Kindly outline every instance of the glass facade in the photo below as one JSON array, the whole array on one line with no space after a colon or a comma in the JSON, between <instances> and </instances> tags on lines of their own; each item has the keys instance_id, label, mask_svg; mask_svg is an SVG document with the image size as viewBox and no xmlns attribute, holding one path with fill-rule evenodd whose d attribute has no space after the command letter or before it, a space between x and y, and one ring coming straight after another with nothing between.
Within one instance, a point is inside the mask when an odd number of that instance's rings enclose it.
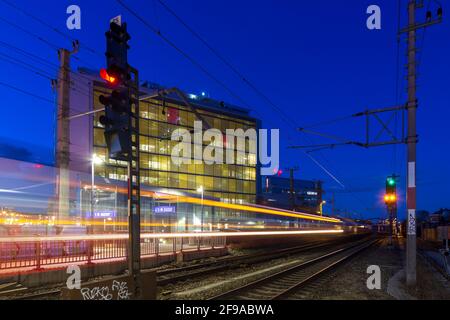
<instances>
[{"instance_id":1,"label":"glass facade","mask_svg":"<svg viewBox=\"0 0 450 320\"><path fill-rule=\"evenodd\" d=\"M141 182L143 186L167 188L197 195L199 187L203 187L205 197L214 197L225 203L256 203L257 175L257 157L256 152L249 152L249 144L257 142L246 139L245 152L245 156L237 156L237 143L234 143L235 164L184 164L176 165L171 158L172 149L180 142L171 140L172 132L177 129L182 128L192 131L194 127L194 121L200 121L191 109L182 102L174 99L149 98L140 102L140 154ZM102 125L98 122L102 113L96 113L94 120L93 142L95 154L105 162L95 166L95 175L114 180L126 181L127 177L126 163L108 158ZM191 101L197 111L212 128L219 129L224 135L226 129L257 129L257 122L248 117L213 110ZM105 89L100 86L94 86L94 108L98 109L102 107L99 101L99 96L105 93ZM229 148L225 137L224 139L225 148ZM204 148L212 142L204 142Z\"/></svg>"}]
</instances>

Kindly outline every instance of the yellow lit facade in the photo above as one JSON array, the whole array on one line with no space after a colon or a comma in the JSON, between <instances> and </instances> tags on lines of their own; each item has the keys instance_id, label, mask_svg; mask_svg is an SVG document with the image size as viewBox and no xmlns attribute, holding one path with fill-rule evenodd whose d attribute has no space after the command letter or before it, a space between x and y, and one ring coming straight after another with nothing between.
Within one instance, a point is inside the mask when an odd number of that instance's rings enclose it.
<instances>
[{"instance_id":1,"label":"yellow lit facade","mask_svg":"<svg viewBox=\"0 0 450 320\"><path fill-rule=\"evenodd\" d=\"M179 141L171 141L172 132L179 128L184 128L190 131L194 129L194 121L200 121L191 109L180 100L170 96L163 98L150 98L142 100L140 104L140 172L142 186L147 186L171 189L197 195L199 187L203 187L205 197L214 197L225 203L237 204L248 203L255 203L258 177L257 158L256 153L249 153L249 145L250 141L246 141L246 155L242 157L236 157L236 149L233 150L235 154L235 164L185 164L177 165L172 162L171 157L172 150ZM239 109L230 109L213 100L196 98L188 101L193 105L210 127L220 130L225 135L225 129L241 129L245 131L250 128L257 129L258 122ZM95 175L114 180L126 181L127 177L126 163L109 159L107 153L102 126L99 122L99 118L103 113L96 113L93 125L93 152L105 162L95 166ZM104 87L100 85L94 85L94 110L102 107L99 101L99 96L106 93ZM203 148L210 143L204 142ZM225 140L224 145L228 147Z\"/></svg>"}]
</instances>

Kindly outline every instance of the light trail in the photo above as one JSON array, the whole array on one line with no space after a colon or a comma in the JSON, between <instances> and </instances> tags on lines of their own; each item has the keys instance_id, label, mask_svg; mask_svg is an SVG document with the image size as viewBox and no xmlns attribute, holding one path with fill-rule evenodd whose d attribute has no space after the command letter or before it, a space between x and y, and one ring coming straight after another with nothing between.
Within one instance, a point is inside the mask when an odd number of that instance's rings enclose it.
<instances>
[{"instance_id":1,"label":"light trail","mask_svg":"<svg viewBox=\"0 0 450 320\"><path fill-rule=\"evenodd\" d=\"M18 214L17 216L13 215L10 215L6 218L0 218L0 225L15 226L27 226L31 225L38 226L51 226L55 225L55 221L48 217L39 219L37 218L28 218ZM127 227L129 222L123 221L113 221L105 220L91 221L88 219L85 221L79 220L59 220L59 225L68 226L75 226L80 227L95 226L118 227ZM265 224L258 225L238 224L232 224L224 222L211 224L221 230L222 228L229 229L247 228L248 229L263 229L267 228L274 229L286 229L286 226L273 225L269 222ZM154 223L141 222L141 227L164 227L162 228L171 227L201 227L197 224L173 223L160 223L152 222ZM207 227L212 223L205 223L204 226ZM225 227L226 224L229 227Z\"/></svg>"},{"instance_id":2,"label":"light trail","mask_svg":"<svg viewBox=\"0 0 450 320\"><path fill-rule=\"evenodd\" d=\"M288 231L267 231L233 232L211 232L197 233L193 232L189 233L149 233L141 234L141 239L162 239L185 238L194 237L198 238L211 237L232 237L265 236L277 236L315 234L336 234L345 232L341 229L322 229L318 230L310 230ZM47 241L81 241L85 240L87 241L94 240L127 240L129 236L126 234L119 234L113 235L108 234L104 235L90 235L68 236L23 237L0 237L0 243Z\"/></svg>"}]
</instances>

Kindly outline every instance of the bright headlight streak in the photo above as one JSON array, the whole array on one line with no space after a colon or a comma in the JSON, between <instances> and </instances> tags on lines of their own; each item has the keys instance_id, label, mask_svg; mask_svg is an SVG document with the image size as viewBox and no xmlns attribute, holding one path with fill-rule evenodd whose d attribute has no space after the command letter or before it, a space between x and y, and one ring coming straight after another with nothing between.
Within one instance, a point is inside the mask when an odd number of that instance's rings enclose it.
<instances>
[{"instance_id":1,"label":"bright headlight streak","mask_svg":"<svg viewBox=\"0 0 450 320\"><path fill-rule=\"evenodd\" d=\"M340 229L323 229L319 230L310 230L288 231L272 231L228 232L182 233L153 233L141 234L141 239L153 239L158 238L162 239L175 238L182 238L195 237L199 238L206 237L232 237L255 236L280 236L293 235L316 234L334 234L343 233L344 231ZM94 240L124 240L128 239L128 234L117 234L115 235L91 235L69 236L58 236L36 237L4 237L0 238L0 243L13 242L53 241L71 241Z\"/></svg>"},{"instance_id":2,"label":"bright headlight streak","mask_svg":"<svg viewBox=\"0 0 450 320\"><path fill-rule=\"evenodd\" d=\"M240 211L244 211L289 217L290 217L308 220L329 222L336 223L342 223L342 220L334 218L304 213L290 211L281 209L277 209L258 205L251 205L231 204L213 200L203 199L203 205L222 208L232 209ZM190 203L202 205L202 199L181 195L167 194L160 192L141 190L141 196L153 198L157 199L161 201L164 200L169 202ZM126 194L127 190L123 188L117 188L118 192ZM105 189L101 186L97 186L98 189Z\"/></svg>"},{"instance_id":3,"label":"bright headlight streak","mask_svg":"<svg viewBox=\"0 0 450 320\"><path fill-rule=\"evenodd\" d=\"M204 200L203 202L205 206L209 206L227 208L237 210L253 212L258 213L263 213L282 216L298 218L302 219L311 220L323 221L328 222L341 223L342 221L338 219L318 216L307 214L298 213L294 213L289 211L271 209L267 207L242 205L234 204L230 204L209 200ZM201 204L202 200L195 198L185 197L182 202L192 203L197 204Z\"/></svg>"}]
</instances>

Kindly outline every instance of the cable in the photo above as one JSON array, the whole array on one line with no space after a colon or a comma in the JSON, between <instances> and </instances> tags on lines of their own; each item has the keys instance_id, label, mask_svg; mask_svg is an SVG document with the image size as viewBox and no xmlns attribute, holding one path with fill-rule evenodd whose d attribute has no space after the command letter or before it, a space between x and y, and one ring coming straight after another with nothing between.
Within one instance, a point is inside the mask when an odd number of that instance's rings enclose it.
<instances>
[{"instance_id":1,"label":"cable","mask_svg":"<svg viewBox=\"0 0 450 320\"><path fill-rule=\"evenodd\" d=\"M121 0L116 0L119 4L134 16L150 30L160 37L173 48L181 54L193 64L215 81L221 85L229 93L240 101L246 106L249 106L242 98L237 95L222 82L215 77L199 63L191 57L161 33L162 32L154 27L141 17L133 10L129 7ZM295 124L290 117L286 116L284 112L276 105L263 93L258 89L249 81L238 72L236 68L235 68L222 57L219 55L221 60L225 62L228 66L232 68L234 72L238 74L243 81L245 82L264 99L276 110L281 114L286 122L293 126L295 131L297 129ZM205 44L217 55L218 55L217 51L207 44L208 43L204 40L194 32L197 37ZM334 175L330 175L331 178L340 184L342 184ZM328 174L329 174L329 171L324 171ZM188 26L184 22L183 25ZM192 31L192 28L187 27ZM179 21L181 19L178 17ZM309 155L310 158L313 157Z\"/></svg>"},{"instance_id":2,"label":"cable","mask_svg":"<svg viewBox=\"0 0 450 320\"><path fill-rule=\"evenodd\" d=\"M39 36L20 26L1 17L0 16L0 21L2 21L7 24L35 38L49 46L53 49L59 49L59 46L58 46Z\"/></svg>"},{"instance_id":3,"label":"cable","mask_svg":"<svg viewBox=\"0 0 450 320\"><path fill-rule=\"evenodd\" d=\"M33 93L20 88L6 83L0 81L0 85L8 88L21 93L35 98L52 104L53 105L55 105L55 103L53 100L47 98ZM56 106L62 107L61 106L61 105L57 103L56 102ZM73 108L73 110L78 110L74 108Z\"/></svg>"},{"instance_id":4,"label":"cable","mask_svg":"<svg viewBox=\"0 0 450 320\"><path fill-rule=\"evenodd\" d=\"M399 103L400 97L400 53L401 38L399 33L401 28L401 0L398 0L398 4L397 9L398 13L397 18L397 32L396 55L396 71L395 76L396 74L395 87L395 97L396 105L400 104ZM393 146L393 152L392 167L394 174L397 170L397 146L395 143ZM394 129L395 135L397 135L398 127L398 115L399 111L395 111ZM403 112L405 111L400 111Z\"/></svg>"},{"instance_id":5,"label":"cable","mask_svg":"<svg viewBox=\"0 0 450 320\"><path fill-rule=\"evenodd\" d=\"M161 0L157 1L171 14L191 33L201 42L219 59L231 70L244 82L273 107L278 112L284 117L287 122L291 122L291 118L285 115L281 108L280 108L275 104L261 91L252 83L234 66L226 59L203 38L185 22L170 8Z\"/></svg>"},{"instance_id":6,"label":"cable","mask_svg":"<svg viewBox=\"0 0 450 320\"><path fill-rule=\"evenodd\" d=\"M165 42L198 68L205 74L226 90L230 95L237 99L242 103L248 107L248 103L238 95L232 91L229 87L211 73L198 62L176 45L156 28L150 24L136 13L136 12L129 7L121 0L116 0L119 4L137 19Z\"/></svg>"},{"instance_id":7,"label":"cable","mask_svg":"<svg viewBox=\"0 0 450 320\"><path fill-rule=\"evenodd\" d=\"M327 125L350 119L354 117L354 115L349 115L351 116L338 117L333 119L320 122L300 128L301 129L309 129Z\"/></svg>"},{"instance_id":8,"label":"cable","mask_svg":"<svg viewBox=\"0 0 450 320\"><path fill-rule=\"evenodd\" d=\"M30 57L35 60L42 64L44 64L48 65L58 72L59 72L60 66L57 64L49 61L30 52L6 42L0 40L0 45L7 48L17 52L22 55ZM84 75L74 71L67 68L66 71L70 72L72 75L80 77L86 79L86 80L91 81L92 79Z\"/></svg>"},{"instance_id":9,"label":"cable","mask_svg":"<svg viewBox=\"0 0 450 320\"><path fill-rule=\"evenodd\" d=\"M47 22L40 18L35 16L21 8L9 1L5 0L0 0L1 1L16 10L29 17L50 29L61 36L71 41L75 41L75 39L69 36L68 35L57 28L47 23ZM103 57L103 55L102 55L95 50L81 43L80 42L80 46L82 46L92 53L95 54L99 55Z\"/></svg>"},{"instance_id":10,"label":"cable","mask_svg":"<svg viewBox=\"0 0 450 320\"><path fill-rule=\"evenodd\" d=\"M53 105L54 103L55 102L49 99L38 95L22 89L8 84L0 81L0 85L11 89L13 90L29 96L33 97L37 99L51 103Z\"/></svg>"},{"instance_id":11,"label":"cable","mask_svg":"<svg viewBox=\"0 0 450 320\"><path fill-rule=\"evenodd\" d=\"M11 22L8 20L1 17L0 16L0 21L2 21L7 24L27 34L32 37L33 37L47 45L53 49L58 50L61 48L57 45L34 33L16 24ZM77 60L85 64L85 65L95 69L90 63L78 57L73 56L73 59ZM2 0L0 0L0 1L4 1Z\"/></svg>"},{"instance_id":12,"label":"cable","mask_svg":"<svg viewBox=\"0 0 450 320\"><path fill-rule=\"evenodd\" d=\"M234 66L226 59L192 28L179 16L169 7L161 0L157 1L171 14L196 38L202 43L220 60L233 72L245 83L255 92L261 97L280 115L281 115L284 121L292 126L295 132L297 130L298 126L296 122L292 120L292 118L285 114L283 110L279 107L266 95L260 90L251 82ZM344 184L334 175L319 162L319 161L309 154L302 150L304 154L308 157L328 175L337 183L345 188Z\"/></svg>"},{"instance_id":13,"label":"cable","mask_svg":"<svg viewBox=\"0 0 450 320\"><path fill-rule=\"evenodd\" d=\"M29 64L23 62L8 55L1 53L0 54L0 60L2 60L21 67L32 72L45 78L49 80L53 80L52 79L51 75L47 74L46 73L45 75L46 71L35 67Z\"/></svg>"},{"instance_id":14,"label":"cable","mask_svg":"<svg viewBox=\"0 0 450 320\"><path fill-rule=\"evenodd\" d=\"M34 73L47 79L51 81L55 79L51 76L53 75L48 74L46 70L41 69L22 61L13 57L0 52L0 59L23 68ZM65 79L64 79L57 77L56 79L59 81L63 81L69 84L70 87L73 91L78 92L83 95L90 98L90 94L82 91L72 86L71 82ZM82 112L80 110L74 109L72 109L78 112Z\"/></svg>"}]
</instances>

